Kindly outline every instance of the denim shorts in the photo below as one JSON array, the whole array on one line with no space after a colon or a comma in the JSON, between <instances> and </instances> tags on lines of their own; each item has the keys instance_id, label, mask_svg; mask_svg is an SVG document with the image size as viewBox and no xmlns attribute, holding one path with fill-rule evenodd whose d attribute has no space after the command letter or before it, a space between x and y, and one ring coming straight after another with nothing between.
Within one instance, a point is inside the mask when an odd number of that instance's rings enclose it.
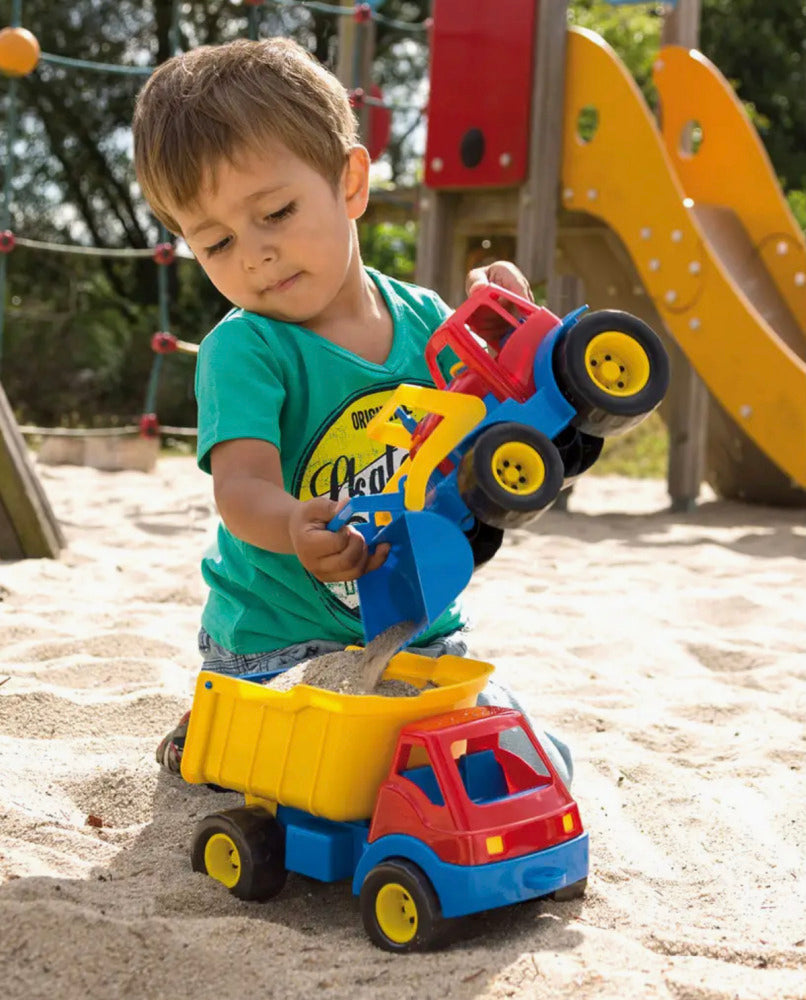
<instances>
[{"instance_id":1,"label":"denim shorts","mask_svg":"<svg viewBox=\"0 0 806 1000\"><path fill-rule=\"evenodd\" d=\"M198 646L203 660L202 669L234 676L258 673L266 673L288 669L312 658L345 649L345 644L327 640L311 640L264 653L244 654L233 653L219 645L203 627L198 633ZM419 654L434 657L445 655L465 656L468 648L458 631L421 647L414 647Z\"/></svg>"}]
</instances>

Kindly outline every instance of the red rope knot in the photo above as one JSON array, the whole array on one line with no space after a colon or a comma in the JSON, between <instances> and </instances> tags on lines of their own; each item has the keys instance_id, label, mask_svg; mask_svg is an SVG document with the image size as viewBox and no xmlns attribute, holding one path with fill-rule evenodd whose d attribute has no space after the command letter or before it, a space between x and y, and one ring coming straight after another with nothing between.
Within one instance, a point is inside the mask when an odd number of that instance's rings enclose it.
<instances>
[{"instance_id":1,"label":"red rope knot","mask_svg":"<svg viewBox=\"0 0 806 1000\"><path fill-rule=\"evenodd\" d=\"M158 265L165 266L172 264L175 259L175 248L173 244L169 242L164 242L159 244L154 248L153 255L153 259Z\"/></svg>"},{"instance_id":2,"label":"red rope knot","mask_svg":"<svg viewBox=\"0 0 806 1000\"><path fill-rule=\"evenodd\" d=\"M356 88L348 92L349 101L352 108L360 108L364 107L365 99L365 91L361 88Z\"/></svg>"},{"instance_id":3,"label":"red rope knot","mask_svg":"<svg viewBox=\"0 0 806 1000\"><path fill-rule=\"evenodd\" d=\"M157 332L152 336L151 343L151 347L154 352L160 354L167 354L176 352L178 348L176 336L168 332Z\"/></svg>"},{"instance_id":4,"label":"red rope knot","mask_svg":"<svg viewBox=\"0 0 806 1000\"><path fill-rule=\"evenodd\" d=\"M372 9L369 3L357 3L354 8L354 20L358 23L365 23L371 19L372 15Z\"/></svg>"},{"instance_id":5,"label":"red rope knot","mask_svg":"<svg viewBox=\"0 0 806 1000\"><path fill-rule=\"evenodd\" d=\"M0 233L0 253L8 254L15 248L16 242L14 233L10 230L5 230Z\"/></svg>"},{"instance_id":6,"label":"red rope knot","mask_svg":"<svg viewBox=\"0 0 806 1000\"><path fill-rule=\"evenodd\" d=\"M139 422L140 436L146 438L154 438L158 436L159 432L159 422L156 414L152 413L142 415Z\"/></svg>"}]
</instances>

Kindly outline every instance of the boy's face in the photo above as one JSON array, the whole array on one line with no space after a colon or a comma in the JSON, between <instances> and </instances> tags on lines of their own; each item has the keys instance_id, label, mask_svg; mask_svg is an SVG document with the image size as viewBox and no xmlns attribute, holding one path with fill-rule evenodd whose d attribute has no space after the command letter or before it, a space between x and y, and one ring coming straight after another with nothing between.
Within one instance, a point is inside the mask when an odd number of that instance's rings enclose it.
<instances>
[{"instance_id":1,"label":"boy's face","mask_svg":"<svg viewBox=\"0 0 806 1000\"><path fill-rule=\"evenodd\" d=\"M356 263L352 222L366 207L368 163L365 152L360 147L352 152L337 190L324 177L280 143L270 143L261 154L245 150L233 163L223 160L207 176L196 202L173 213L190 248L214 285L230 302L244 309L284 321L305 325L327 317L327 310L345 286L351 264Z\"/></svg>"}]
</instances>

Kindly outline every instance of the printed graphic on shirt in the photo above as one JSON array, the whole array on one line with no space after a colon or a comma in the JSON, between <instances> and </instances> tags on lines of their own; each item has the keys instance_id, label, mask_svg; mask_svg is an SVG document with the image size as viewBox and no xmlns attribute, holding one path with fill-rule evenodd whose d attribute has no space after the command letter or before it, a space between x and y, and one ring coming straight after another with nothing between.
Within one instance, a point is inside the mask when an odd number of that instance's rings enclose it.
<instances>
[{"instance_id":1,"label":"printed graphic on shirt","mask_svg":"<svg viewBox=\"0 0 806 1000\"><path fill-rule=\"evenodd\" d=\"M292 490L301 501L323 496L336 500L380 493L405 459L407 452L379 442L369 437L366 431L367 424L386 402L396 385L359 395L348 401L322 425L322 432L299 463ZM347 613L358 617L358 596L356 582L350 581L326 584L327 594ZM424 414L415 412L413 416L418 419Z\"/></svg>"}]
</instances>

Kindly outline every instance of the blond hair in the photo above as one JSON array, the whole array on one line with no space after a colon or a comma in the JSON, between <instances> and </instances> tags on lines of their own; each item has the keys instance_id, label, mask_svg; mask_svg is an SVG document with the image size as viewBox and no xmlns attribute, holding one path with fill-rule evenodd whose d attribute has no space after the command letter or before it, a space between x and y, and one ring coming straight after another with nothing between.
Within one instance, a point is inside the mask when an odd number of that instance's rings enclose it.
<instances>
[{"instance_id":1,"label":"blond hair","mask_svg":"<svg viewBox=\"0 0 806 1000\"><path fill-rule=\"evenodd\" d=\"M286 37L257 41L240 40L220 46L202 46L172 58L157 68L138 95L133 121L135 171L143 193L157 217L171 232L180 233L180 228L171 215L171 208L191 205L197 197L207 171L224 159L230 161L245 149L260 150L268 141L277 140L336 186L342 175L348 153L357 140L356 123L344 86L299 45Z\"/></svg>"}]
</instances>

